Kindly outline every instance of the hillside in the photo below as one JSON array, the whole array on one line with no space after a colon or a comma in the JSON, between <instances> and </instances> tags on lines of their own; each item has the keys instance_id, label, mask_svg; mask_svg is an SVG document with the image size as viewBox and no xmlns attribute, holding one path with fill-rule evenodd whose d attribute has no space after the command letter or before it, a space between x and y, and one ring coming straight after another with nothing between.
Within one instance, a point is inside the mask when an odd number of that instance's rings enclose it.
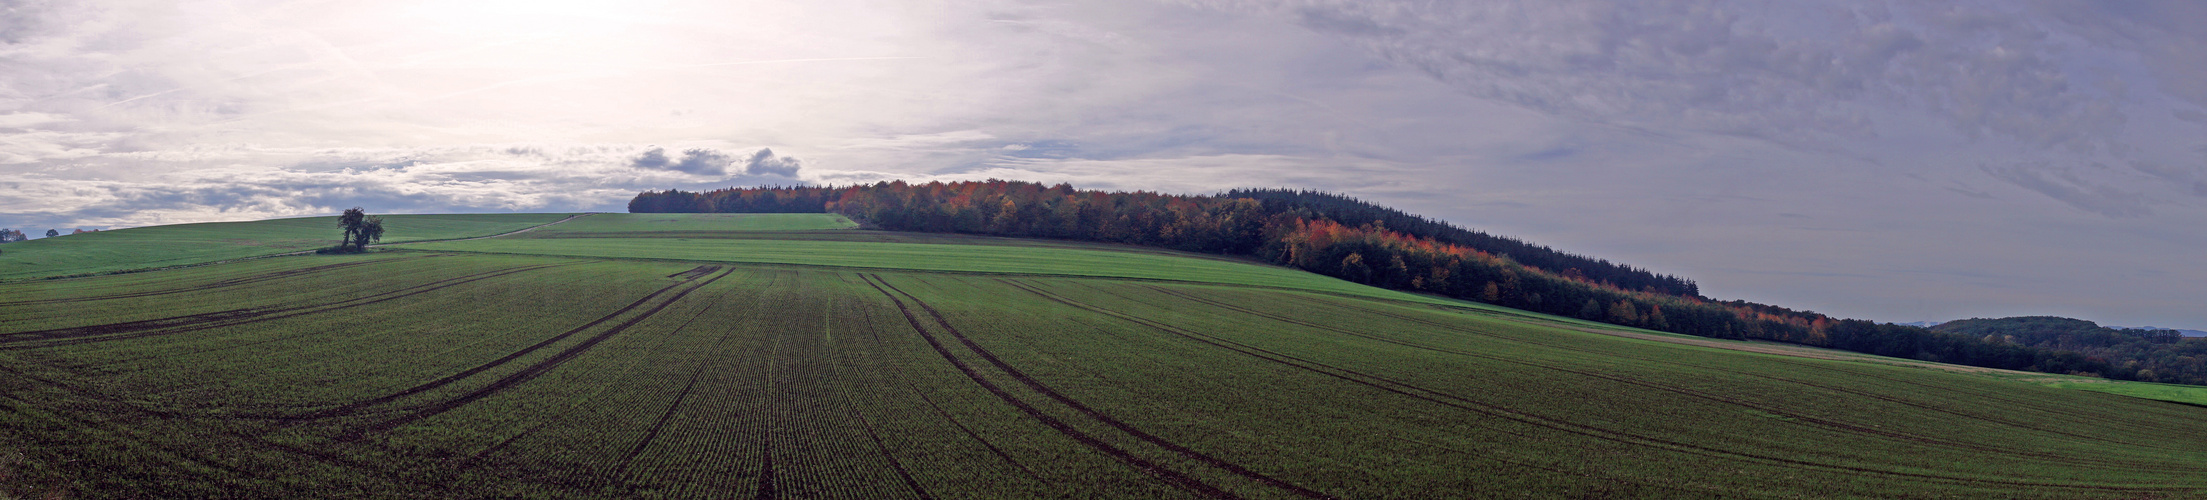
<instances>
[{"instance_id":1,"label":"hillside","mask_svg":"<svg viewBox=\"0 0 2207 500\"><path fill-rule=\"evenodd\" d=\"M2087 380L1928 363L1799 346L1672 335L1363 285L1243 259L1124 245L858 230L836 215L595 214L503 237L389 245L366 254L281 256L125 274L12 282L0 303L0 439L1 495L87 497L1033 498L1038 497L1281 498L1584 497L2207 498L2207 408L2046 386Z\"/></svg>"},{"instance_id":2,"label":"hillside","mask_svg":"<svg viewBox=\"0 0 2207 500\"><path fill-rule=\"evenodd\" d=\"M2101 326L2086 320L2045 316L1988 319L1976 318L1946 322L1930 328L1939 332L1982 337L1986 341L2076 352L2103 359L2121 360L2129 366L2135 380L2198 385L2207 385L2207 339L2186 338L2180 330L2114 328Z\"/></svg>"},{"instance_id":3,"label":"hillside","mask_svg":"<svg viewBox=\"0 0 2207 500\"><path fill-rule=\"evenodd\" d=\"M1422 293L1623 326L1714 338L1765 340L1991 368L2141 380L2135 359L2085 356L2074 352L1864 320L1833 318L1814 312L1740 300L1718 301L1700 295L1693 281L1465 229L1338 195L1290 190L1235 190L1215 195L1177 195L1147 192L1110 192L1018 181L989 180L915 184L896 180L868 185L725 188L695 194L677 190L641 192L628 203L632 213L836 213L875 228L900 231L1059 239L1153 247L1251 259L1374 287Z\"/></svg>"},{"instance_id":4,"label":"hillside","mask_svg":"<svg viewBox=\"0 0 2207 500\"><path fill-rule=\"evenodd\" d=\"M83 233L0 245L0 280L108 273L309 251L337 244L337 226L330 216L256 221L165 225ZM383 242L392 243L478 237L510 232L562 219L569 214L461 214L453 215L384 215L391 225L407 229L391 235Z\"/></svg>"}]
</instances>

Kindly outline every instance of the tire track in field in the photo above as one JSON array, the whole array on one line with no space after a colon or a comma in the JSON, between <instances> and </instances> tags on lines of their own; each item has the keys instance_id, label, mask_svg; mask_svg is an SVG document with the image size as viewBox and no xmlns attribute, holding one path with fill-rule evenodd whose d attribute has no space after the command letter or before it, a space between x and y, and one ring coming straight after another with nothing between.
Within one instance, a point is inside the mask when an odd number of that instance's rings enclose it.
<instances>
[{"instance_id":1,"label":"tire track in field","mask_svg":"<svg viewBox=\"0 0 2207 500\"><path fill-rule=\"evenodd\" d=\"M1028 473L1030 477L1040 483L1048 483L1038 471L1017 460L1006 452L959 421L922 392L914 387L907 387L939 415L961 430L971 438L979 442L994 454L1008 463Z\"/></svg>"},{"instance_id":2,"label":"tire track in field","mask_svg":"<svg viewBox=\"0 0 2207 500\"><path fill-rule=\"evenodd\" d=\"M1707 457L1759 462L1784 467L1813 470L1833 470L1967 484L1991 484L2129 492L2148 491L2197 491L2187 487L2140 487L2068 484L1955 477L1811 462L1803 460L1724 450L1647 435L1611 430L1544 416L1310 360L1263 348L1172 326L1064 298L1045 291L1006 279L996 280L1065 305L1118 318L1191 340L1380 390L1492 417L1595 439L1633 445L1650 446Z\"/></svg>"},{"instance_id":3,"label":"tire track in field","mask_svg":"<svg viewBox=\"0 0 2207 500\"><path fill-rule=\"evenodd\" d=\"M449 491L449 485L424 481L413 475L396 472L336 454L272 441L261 435L235 431L220 431L220 435L279 452L302 456L333 466L378 477L395 484L411 484L419 490ZM138 417L167 421L183 420L190 417L174 412L154 409L92 390L30 374L1 364L0 372L33 382L37 385L59 389ZM69 406L70 411L49 411L54 417L76 422L82 427L104 429L111 435L152 448L164 450L181 459L237 473L236 469L217 464L209 465L208 459L187 454L185 450L199 450L204 448L177 446L155 442L109 428L110 418L87 418L75 413L82 411L108 416L118 414L89 408L78 402ZM35 408L46 408L10 394L0 393L0 397L17 401Z\"/></svg>"},{"instance_id":4,"label":"tire track in field","mask_svg":"<svg viewBox=\"0 0 2207 500\"><path fill-rule=\"evenodd\" d=\"M626 473L635 457L639 456L658 436L696 386L706 369L712 366L709 360L699 360L699 366L693 372L684 388L667 407L642 439L619 459L617 470ZM705 353L717 353L726 340L733 336L733 328L725 331ZM713 308L710 304L674 330L677 334Z\"/></svg>"},{"instance_id":5,"label":"tire track in field","mask_svg":"<svg viewBox=\"0 0 2207 500\"><path fill-rule=\"evenodd\" d=\"M866 283L892 301L914 329L938 354L982 388L1046 426L1084 445L1165 480L1169 484L1211 498L1237 499L1241 497L1187 475L1134 455L1127 451L1086 433L1055 417L1047 414L984 377L977 369L954 354L932 333L925 327L919 318L904 301L877 283L879 276L861 275L862 279L869 278Z\"/></svg>"},{"instance_id":6,"label":"tire track in field","mask_svg":"<svg viewBox=\"0 0 2207 500\"><path fill-rule=\"evenodd\" d=\"M597 335L584 340L548 358L482 387L451 399L415 409L407 415L348 431L340 437L340 441L356 440L368 433L385 431L450 411L536 378L588 351L603 342L650 318L695 291L733 273L735 269L727 269L710 278L679 283L674 286L689 285L649 309Z\"/></svg>"},{"instance_id":7,"label":"tire track in field","mask_svg":"<svg viewBox=\"0 0 2207 500\"><path fill-rule=\"evenodd\" d=\"M461 469L474 469L487 457L540 430L562 420L569 410L541 420L522 432L477 451L461 462L456 468ZM618 470L625 474L630 462L652 439L656 437L673 412L688 395L695 386L697 378L695 374L702 372L702 368L694 373L688 385L657 423L643 441L620 460ZM712 309L714 305L708 305L675 329L673 333L678 334ZM724 341L728 335L724 333L720 340ZM713 348L717 351L718 341ZM719 266L712 266L716 271Z\"/></svg>"},{"instance_id":8,"label":"tire track in field","mask_svg":"<svg viewBox=\"0 0 2207 500\"><path fill-rule=\"evenodd\" d=\"M2195 471L2201 469L2102 460L2048 453L2028 452L2007 448L1947 440L1898 431L1890 431L1816 417L1733 397L1594 372L1415 343L1302 320L1224 303L1151 285L1142 285L1156 292L1253 316L1405 347L1562 372L1691 397L1783 416L1857 434L1870 434L1914 443L1935 445L1987 453L2018 456L2060 463L2130 469L2148 468L2172 471ZM2029 429L2030 427L1931 407L1882 396L1856 393L1863 396L1967 418ZM2091 437L2065 432L2047 431L2081 439L2099 441ZM1531 344L1569 350L1563 347L1527 342ZM1680 366L1708 367L1679 363L1668 363Z\"/></svg>"},{"instance_id":9,"label":"tire track in field","mask_svg":"<svg viewBox=\"0 0 2207 500\"><path fill-rule=\"evenodd\" d=\"M1704 369L1839 392L2003 426L2065 436L2082 440L2127 446L2182 451L2188 450L2079 434L2063 430L2032 425L1991 416L1971 414L1870 392L1796 379L1728 370L1723 368L1627 354L1587 350L1565 345L1497 335L1442 322L1371 309L1351 308L1371 314L1501 341L1549 348L1564 351L1634 360L1648 363ZM1378 337L1237 306L1187 293L1150 285L1144 285L1154 291L1255 316L1414 348L1528 365L1598 377L1607 377L1561 368ZM2207 467L2186 467L2171 465L2129 462L2116 462L2085 458L2069 458L2065 461L2128 468L2141 468L2171 471L2207 471ZM1795 360L1779 359L1774 362L1796 366L1811 366ZM1917 383L1880 378L1884 380L1931 388L1937 387ZM2095 421L2099 418L2071 413L2062 413ZM1760 407L1753 408L1799 417L1793 414ZM1815 366L1857 375L1863 374L1829 367ZM1918 436L1915 440L1937 441L1933 438ZM2000 453L2012 454L2021 453L2010 450ZM1298 297L1307 303L1311 299Z\"/></svg>"},{"instance_id":10,"label":"tire track in field","mask_svg":"<svg viewBox=\"0 0 2207 500\"><path fill-rule=\"evenodd\" d=\"M924 500L931 500L935 498L917 479L883 439L879 430L866 415L861 406L853 395L857 381L846 381L842 363L830 363L830 378L837 381L834 391L841 395L850 415L858 419L876 446L877 453L886 460L915 496ZM830 301L830 307L823 309L823 348L834 352L833 333L833 320L835 311L850 307L847 299ZM888 378L903 379L893 373L901 371L901 367L894 364L876 364L882 371L892 373ZM879 342L880 335L877 329L865 328L869 338ZM839 281L848 284L847 278L839 277Z\"/></svg>"},{"instance_id":11,"label":"tire track in field","mask_svg":"<svg viewBox=\"0 0 2207 500\"><path fill-rule=\"evenodd\" d=\"M1874 373L1853 371L1836 366L1824 366L1808 364L1793 360L1780 360L1776 362L1795 366L1828 370L1862 378L1873 379L1912 386L1925 389L1966 394L1996 401L2003 407L2021 408L2071 417L2080 421L2091 421L2106 428L2116 426L2138 432L2162 431L2166 428L2132 422L2110 422L2107 415L2098 415L2081 412L2069 407L2041 405L2034 401L2012 397L2009 393L1994 391L1968 391L1898 378L1889 377ZM2180 447L2157 446L2161 443L2137 444L2108 440L2103 440L2135 446L2168 450L2189 451L2193 449Z\"/></svg>"},{"instance_id":12,"label":"tire track in field","mask_svg":"<svg viewBox=\"0 0 2207 500\"><path fill-rule=\"evenodd\" d=\"M22 350L168 335L262 322L364 306L408 297L452 286L534 270L572 264L545 264L490 271L432 282L329 304L268 308L247 308L211 313L111 324L0 334L0 350ZM38 345L9 345L35 343Z\"/></svg>"},{"instance_id":13,"label":"tire track in field","mask_svg":"<svg viewBox=\"0 0 2207 500\"><path fill-rule=\"evenodd\" d=\"M1213 467L1308 498L1335 498L1329 495L1286 482L1150 434L1104 413L1059 392L1006 362L973 340L951 324L940 312L914 295L901 290L875 275L873 280L911 300L931 316L937 324L970 350L1009 376L1039 393L1097 421L1143 441Z\"/></svg>"},{"instance_id":14,"label":"tire track in field","mask_svg":"<svg viewBox=\"0 0 2207 500\"><path fill-rule=\"evenodd\" d=\"M1508 465L1550 472L1555 474L1620 483L1638 487L1649 487L1696 495L1704 497L1722 497L1726 493L1738 496L1742 493L1689 487L1681 484L1659 483L1647 483L1619 477L1600 475L1548 466L1503 457L1490 453L1481 453L1399 436L1391 436L1395 440L1444 451L1476 457L1483 460L1490 460ZM1598 495L1586 495L1592 497Z\"/></svg>"},{"instance_id":15,"label":"tire track in field","mask_svg":"<svg viewBox=\"0 0 2207 500\"><path fill-rule=\"evenodd\" d=\"M72 297L4 302L0 302L0 307L83 302L168 295L181 293L202 292L311 274L319 272L366 265L397 262L438 256L440 255L422 255L357 262L338 263L272 272L251 276L226 279L204 284L175 289L119 293L115 294L84 297Z\"/></svg>"},{"instance_id":16,"label":"tire track in field","mask_svg":"<svg viewBox=\"0 0 2207 500\"><path fill-rule=\"evenodd\" d=\"M607 315L486 363L387 395L351 403L326 410L292 418L292 420L316 420L353 414L363 408L396 400L408 396L435 389L508 363L588 329L612 320L649 302L660 295L688 283L684 281L668 285L645 296Z\"/></svg>"},{"instance_id":17,"label":"tire track in field","mask_svg":"<svg viewBox=\"0 0 2207 500\"><path fill-rule=\"evenodd\" d=\"M878 451L898 473L915 495L924 500L931 500L935 497L926 490L895 455L852 394L857 381L837 384L837 392L841 394L851 414L860 420L877 446ZM908 381L901 386L926 403L940 415L1001 458L1026 472L1039 484L1048 484L1034 470L1019 463L993 444L950 416ZM905 380L901 364L881 362L862 362L859 364L876 367L888 380ZM845 299L833 302L831 307L823 310L823 325L832 325L833 311L855 307ZM883 340L878 328L862 328L867 338L878 344ZM833 377L840 380L846 377L840 363L834 366ZM832 326L828 326L827 348L833 349ZM839 275L838 280L848 286L848 275Z\"/></svg>"},{"instance_id":18,"label":"tire track in field","mask_svg":"<svg viewBox=\"0 0 2207 500\"><path fill-rule=\"evenodd\" d=\"M850 398L849 393L840 391L843 395L847 406L850 410L850 414L858 419L883 458L889 461L892 468L899 476L908 488L923 500L932 500L936 498L928 492L902 463L894 455L876 428L871 422L857 407L855 401Z\"/></svg>"},{"instance_id":19,"label":"tire track in field","mask_svg":"<svg viewBox=\"0 0 2207 500\"><path fill-rule=\"evenodd\" d=\"M939 311L913 295L882 281L882 285L904 295L922 308L942 327L969 349L1007 374L1038 392L1100 422L1144 441L1179 454L1183 456L1255 481L1308 498L1336 498L1329 495L1286 482L1150 434L1073 399L1051 388L1007 363L954 327Z\"/></svg>"},{"instance_id":20,"label":"tire track in field","mask_svg":"<svg viewBox=\"0 0 2207 500\"><path fill-rule=\"evenodd\" d=\"M2033 401L2014 398L2003 392L1966 391L1914 381L1843 369L1844 364L1815 364L1802 359L1825 359L1792 354L1767 353L1778 357L1773 362L1799 367L1830 371L1940 391L1962 393L1999 401L2003 407L2018 407L2108 424L2106 416L2083 413L2070 408L2042 406ZM1376 314L1500 340L1589 353L1595 352L1563 346L1495 335L1491 333L1375 310L1367 310ZM1517 314L1510 315L1526 322L1553 326L1594 334L1632 338L1636 337L1612 333L1577 325L1561 325L1552 320ZM2086 438L2117 444L2180 451L2185 449L2117 441L2107 438ZM2163 429L2154 426L2123 423L2115 423L2135 431L2155 431ZM1761 377L1844 391L1840 389L1798 380L1756 375ZM1442 311L1454 313L1472 313L1491 316L1495 314L1484 311L1467 311L1455 308L1435 308ZM1678 364L1664 360L1607 353L1596 353L1647 361ZM1315 298L1290 295L1293 299L1308 303L1320 303ZM2019 425L2013 426L2057 433L2062 431ZM1877 355L1848 352L1854 355L1873 357ZM1830 361L1852 361L1848 359L1826 359ZM1697 365L1681 365L1703 368L1713 368ZM1706 337L1699 338L1721 340ZM2014 425L1997 421L1993 422Z\"/></svg>"}]
</instances>

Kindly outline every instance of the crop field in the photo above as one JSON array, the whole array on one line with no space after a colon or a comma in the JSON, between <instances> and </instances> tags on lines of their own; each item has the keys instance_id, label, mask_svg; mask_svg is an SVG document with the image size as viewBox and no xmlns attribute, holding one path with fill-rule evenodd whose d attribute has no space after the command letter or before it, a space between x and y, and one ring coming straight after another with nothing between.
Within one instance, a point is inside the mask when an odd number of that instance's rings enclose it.
<instances>
[{"instance_id":1,"label":"crop field","mask_svg":"<svg viewBox=\"0 0 2207 500\"><path fill-rule=\"evenodd\" d=\"M340 233L333 216L256 221L168 225L85 233L0 245L0 280L39 277L65 276L173 266L304 251L333 246ZM495 235L566 219L567 214L469 214L465 215L382 215L395 230L385 234L385 243L450 239Z\"/></svg>"},{"instance_id":2,"label":"crop field","mask_svg":"<svg viewBox=\"0 0 2207 500\"><path fill-rule=\"evenodd\" d=\"M1303 290L1481 308L1486 306L1359 285L1326 276L1223 257L1119 245L947 235L831 230L799 231L777 229L805 223L764 223L757 219L773 217L842 220L840 216L772 214L596 214L513 237L409 244L407 249L500 254L806 265L880 269L1104 277L1233 284ZM690 231L622 231L604 221L611 215L627 216L626 220L660 219L669 226L690 227Z\"/></svg>"},{"instance_id":3,"label":"crop field","mask_svg":"<svg viewBox=\"0 0 2207 500\"><path fill-rule=\"evenodd\" d=\"M2052 383L2048 385L2059 388L2094 391L2141 398L2183 403L2207 408L2207 387L2154 383L2122 381L2092 380L2083 382Z\"/></svg>"},{"instance_id":4,"label":"crop field","mask_svg":"<svg viewBox=\"0 0 2207 500\"><path fill-rule=\"evenodd\" d=\"M361 255L277 257L140 273L12 283L0 298L0 496L136 497L949 498L1356 498L1548 497L2207 498L2207 408L1891 363L1823 359L1629 335L1433 299L1416 301L1263 275L1246 263L1038 243L1021 254L1007 241L907 243L868 240L827 221L742 221L773 237L711 237L743 230L685 221L661 237L563 238L552 235L628 232L596 214L532 232L491 239L400 245ZM714 252L711 246L804 241L799 224L819 225L813 246L748 261L758 248ZM868 254L867 245L921 245Z\"/></svg>"}]
</instances>

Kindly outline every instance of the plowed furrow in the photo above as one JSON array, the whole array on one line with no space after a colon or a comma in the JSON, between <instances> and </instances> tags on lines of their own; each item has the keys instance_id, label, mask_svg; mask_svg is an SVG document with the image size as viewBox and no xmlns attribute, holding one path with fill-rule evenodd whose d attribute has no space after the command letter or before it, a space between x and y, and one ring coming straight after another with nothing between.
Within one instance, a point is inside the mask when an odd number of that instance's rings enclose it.
<instances>
[{"instance_id":1,"label":"plowed furrow","mask_svg":"<svg viewBox=\"0 0 2207 500\"><path fill-rule=\"evenodd\" d=\"M1422 387L1179 328L1063 298L1037 288L1007 280L998 281L1062 304L1118 318L1191 340L1391 393L1520 423L1600 440L1645 446L1655 446L1679 452L1715 458L1752 461L1787 467L1817 470L1834 470L1964 484L1993 484L2114 491L2190 491L2183 487L2147 487L2067 484L1958 477L1885 470L1835 464L1828 464L1781 457L1717 449L1648 435L1630 433L1585 425L1474 400L1450 393Z\"/></svg>"},{"instance_id":2,"label":"plowed furrow","mask_svg":"<svg viewBox=\"0 0 2207 500\"><path fill-rule=\"evenodd\" d=\"M1047 414L984 377L976 368L951 352L922 322L904 301L881 286L876 276L869 284L895 304L908 322L939 355L988 392L1046 426L1084 445L1165 480L1169 484L1209 498L1242 498L1231 493L1180 472L1142 458L1080 430L1057 418Z\"/></svg>"}]
</instances>

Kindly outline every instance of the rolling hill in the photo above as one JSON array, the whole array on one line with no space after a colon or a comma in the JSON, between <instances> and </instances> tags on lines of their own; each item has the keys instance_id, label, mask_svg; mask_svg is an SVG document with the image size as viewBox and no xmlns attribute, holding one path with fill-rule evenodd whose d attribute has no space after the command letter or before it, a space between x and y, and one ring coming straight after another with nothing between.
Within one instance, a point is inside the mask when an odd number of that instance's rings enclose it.
<instances>
[{"instance_id":1,"label":"rolling hill","mask_svg":"<svg viewBox=\"0 0 2207 500\"><path fill-rule=\"evenodd\" d=\"M359 255L290 255L262 229L306 222L268 221L192 229L208 248L156 262L134 263L120 247L159 248L162 238L52 238L39 252L1 253L0 376L0 495L87 497L365 497L1296 498L1569 497L2192 498L2207 496L2207 407L2053 386L2120 382L1956 366L1797 346L1666 334L1373 287L1242 259L1123 245L861 230L834 214L594 214L465 216L420 233L393 216L390 237L418 240Z\"/></svg>"}]
</instances>

